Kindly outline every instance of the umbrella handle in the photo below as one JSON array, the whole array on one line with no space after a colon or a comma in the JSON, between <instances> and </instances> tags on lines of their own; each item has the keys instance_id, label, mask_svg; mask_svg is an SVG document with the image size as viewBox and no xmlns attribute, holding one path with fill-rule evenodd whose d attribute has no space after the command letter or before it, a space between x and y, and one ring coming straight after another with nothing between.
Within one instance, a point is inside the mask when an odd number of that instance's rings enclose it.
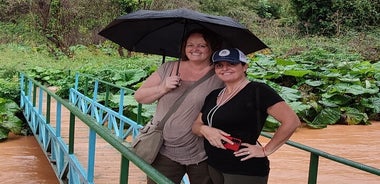
<instances>
[{"instance_id":1,"label":"umbrella handle","mask_svg":"<svg viewBox=\"0 0 380 184\"><path fill-rule=\"evenodd\" d=\"M165 63L166 56L164 54L162 58L162 63L161 64Z\"/></svg>"},{"instance_id":2,"label":"umbrella handle","mask_svg":"<svg viewBox=\"0 0 380 184\"><path fill-rule=\"evenodd\" d=\"M177 68L176 75L179 76L179 70L180 64L182 57L182 52L184 45L184 41L186 33L187 20L183 20L184 22L183 30L182 34L182 38L180 44L181 44L180 49L178 63Z\"/></svg>"},{"instance_id":3,"label":"umbrella handle","mask_svg":"<svg viewBox=\"0 0 380 184\"><path fill-rule=\"evenodd\" d=\"M182 60L179 60L177 66L176 72L176 76L179 76L179 69L181 61Z\"/></svg>"}]
</instances>

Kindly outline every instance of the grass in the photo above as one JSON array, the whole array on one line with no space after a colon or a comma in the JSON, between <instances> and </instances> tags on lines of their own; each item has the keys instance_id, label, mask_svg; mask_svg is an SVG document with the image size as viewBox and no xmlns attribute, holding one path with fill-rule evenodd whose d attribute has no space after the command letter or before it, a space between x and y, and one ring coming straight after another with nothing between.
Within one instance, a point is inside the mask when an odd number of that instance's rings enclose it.
<instances>
[{"instance_id":1,"label":"grass","mask_svg":"<svg viewBox=\"0 0 380 184\"><path fill-rule=\"evenodd\" d=\"M130 58L121 58L113 54L109 54L99 49L95 49L84 46L75 50L75 54L73 58L69 58L63 55L61 55L58 59L48 53L46 49L44 49L18 44L9 43L11 44L0 44L0 50L2 54L0 58L3 70L4 69L22 71L26 71L38 67L49 69L72 70L74 71L88 68L109 69L114 67L119 69L134 68L144 68L151 65L158 65L161 61L161 57L157 56L144 56L141 54L136 53Z\"/></svg>"}]
</instances>

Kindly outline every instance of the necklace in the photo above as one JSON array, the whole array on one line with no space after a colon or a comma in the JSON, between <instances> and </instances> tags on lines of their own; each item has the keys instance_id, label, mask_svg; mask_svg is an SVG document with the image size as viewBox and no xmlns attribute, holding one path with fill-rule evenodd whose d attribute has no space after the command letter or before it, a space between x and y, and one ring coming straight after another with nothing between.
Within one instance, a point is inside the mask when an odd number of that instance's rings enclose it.
<instances>
[{"instance_id":1,"label":"necklace","mask_svg":"<svg viewBox=\"0 0 380 184\"><path fill-rule=\"evenodd\" d=\"M241 89L247 84L247 80L243 79L239 84L238 87L233 90L232 91L223 101L223 99L226 89L226 87L223 88L219 93L217 98L220 97L220 99L217 99L216 105L208 112L207 117L207 121L209 126L212 127L212 125L213 117L216 111L223 105L235 96L240 90Z\"/></svg>"}]
</instances>

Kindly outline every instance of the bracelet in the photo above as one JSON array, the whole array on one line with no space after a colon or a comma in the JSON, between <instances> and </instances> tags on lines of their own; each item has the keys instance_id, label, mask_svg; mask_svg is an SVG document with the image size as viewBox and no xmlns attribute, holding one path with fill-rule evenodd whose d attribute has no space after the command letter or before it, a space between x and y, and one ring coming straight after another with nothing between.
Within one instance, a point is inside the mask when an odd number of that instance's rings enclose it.
<instances>
[{"instance_id":1,"label":"bracelet","mask_svg":"<svg viewBox=\"0 0 380 184\"><path fill-rule=\"evenodd\" d=\"M265 147L262 147L262 150L264 154L264 158L265 157L267 156L265 151Z\"/></svg>"}]
</instances>

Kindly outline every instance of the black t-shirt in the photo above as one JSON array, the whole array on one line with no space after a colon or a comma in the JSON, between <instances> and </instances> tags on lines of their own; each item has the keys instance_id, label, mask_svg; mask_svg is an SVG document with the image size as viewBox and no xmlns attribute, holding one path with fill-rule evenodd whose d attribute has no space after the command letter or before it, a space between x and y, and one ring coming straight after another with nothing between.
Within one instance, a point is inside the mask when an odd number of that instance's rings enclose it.
<instances>
[{"instance_id":1,"label":"black t-shirt","mask_svg":"<svg viewBox=\"0 0 380 184\"><path fill-rule=\"evenodd\" d=\"M283 100L274 90L264 83L254 82L250 82L230 100L218 108L218 109L214 114L212 120L212 127L220 129L228 133L233 137L239 138L244 142L252 144L256 144L258 138L268 115L266 111L271 106ZM213 167L225 173L255 176L267 176L269 173L269 161L267 157L261 158L254 158L244 161L240 161L241 157L235 157L232 152L234 151L217 148L209 144L209 143L205 138L205 147L208 158L207 162ZM207 116L210 111L216 104L216 100L219 93L222 89L218 89L213 91L206 97L204 105L201 111L203 113L202 118L203 122L207 125ZM256 110L258 106L259 111Z\"/></svg>"}]
</instances>

